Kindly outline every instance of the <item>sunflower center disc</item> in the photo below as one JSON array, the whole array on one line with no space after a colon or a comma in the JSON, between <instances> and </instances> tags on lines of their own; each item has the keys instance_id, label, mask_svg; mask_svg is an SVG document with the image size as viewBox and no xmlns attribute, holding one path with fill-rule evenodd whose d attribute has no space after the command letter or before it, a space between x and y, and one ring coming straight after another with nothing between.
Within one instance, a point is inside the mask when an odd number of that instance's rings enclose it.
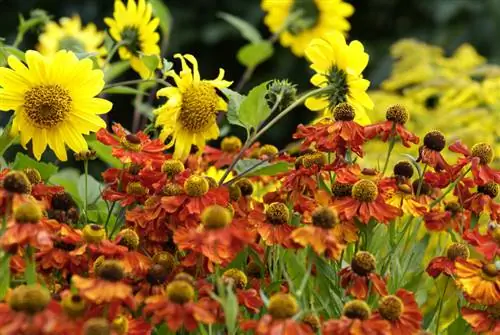
<instances>
[{"instance_id":1,"label":"sunflower center disc","mask_svg":"<svg viewBox=\"0 0 500 335\"><path fill-rule=\"evenodd\" d=\"M186 90L183 95L182 106L179 117L179 121L186 130L195 133L201 132L209 128L216 120L218 97L214 87L207 83L201 83L197 85L193 85Z\"/></svg>"},{"instance_id":2,"label":"sunflower center disc","mask_svg":"<svg viewBox=\"0 0 500 335\"><path fill-rule=\"evenodd\" d=\"M64 120L66 116L70 111L72 106L72 100L67 90L58 85L40 85L32 88L25 93L25 101L24 105L25 115L31 124L38 128L50 128L55 126Z\"/></svg>"}]
</instances>

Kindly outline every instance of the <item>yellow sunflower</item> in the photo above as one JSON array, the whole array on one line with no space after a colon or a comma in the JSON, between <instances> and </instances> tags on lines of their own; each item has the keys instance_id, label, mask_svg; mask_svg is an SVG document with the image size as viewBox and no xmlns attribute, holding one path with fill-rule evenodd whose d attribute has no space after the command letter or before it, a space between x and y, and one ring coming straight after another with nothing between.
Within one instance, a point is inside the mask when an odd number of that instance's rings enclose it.
<instances>
[{"instance_id":1,"label":"yellow sunflower","mask_svg":"<svg viewBox=\"0 0 500 335\"><path fill-rule=\"evenodd\" d=\"M143 78L147 78L151 76L151 72L141 59L141 55L155 55L159 57L160 51L158 44L160 37L156 31L160 23L159 18L152 18L152 6L144 0L139 0L137 4L134 0L129 0L126 7L121 0L115 1L113 17L103 19L110 29L109 31L112 38L123 45L118 51L121 59L126 60L130 60L131 67Z\"/></svg>"},{"instance_id":2,"label":"yellow sunflower","mask_svg":"<svg viewBox=\"0 0 500 335\"><path fill-rule=\"evenodd\" d=\"M317 87L330 88L324 93L314 97L308 98L305 103L306 107L314 111L323 111L324 115L331 117L333 109L340 103L347 102L353 106L356 110L356 121L364 125L370 122L366 110L373 110L373 103L366 91L370 85L369 81L363 78L362 72L368 64L369 56L364 50L363 45L358 41L352 41L348 46L343 35L338 32L326 34L322 39L314 39L310 44L305 51L306 56L311 63L311 68L316 72L311 79L311 83Z\"/></svg>"},{"instance_id":3,"label":"yellow sunflower","mask_svg":"<svg viewBox=\"0 0 500 335\"><path fill-rule=\"evenodd\" d=\"M299 18L291 22L286 30L280 33L280 41L283 46L290 47L293 53L300 57L304 55L304 51L312 39L321 37L326 33L337 31L344 33L350 29L350 25L346 18L350 17L354 11L354 7L350 4L346 3L342 0L263 0L261 4L263 10L267 12L264 22L273 33L278 33L284 26L288 17L293 13L300 13Z\"/></svg>"},{"instance_id":4,"label":"yellow sunflower","mask_svg":"<svg viewBox=\"0 0 500 335\"><path fill-rule=\"evenodd\" d=\"M67 160L65 144L76 153L87 150L88 146L82 134L88 134L106 126L105 122L97 115L109 112L112 106L110 101L94 97L99 94L104 86L103 74L102 70L93 70L93 62L89 59L79 60L73 52L65 50L59 50L53 57L43 56L39 52L30 50L25 53L26 65L14 56L8 57L8 64L11 68L0 68L0 110L6 111L14 110L11 132L12 136L20 135L20 141L24 148L30 140L35 158L40 159L48 144L60 160Z\"/></svg>"},{"instance_id":5,"label":"yellow sunflower","mask_svg":"<svg viewBox=\"0 0 500 335\"><path fill-rule=\"evenodd\" d=\"M157 116L156 125L163 127L159 138L164 141L170 136L168 147L175 145L174 158L184 159L189 155L192 145L196 145L201 153L207 139L216 139L219 135L219 129L216 122L217 111L227 111L227 102L218 94L218 90L229 87L233 82L223 80L224 70L220 68L218 77L213 80L201 80L197 61L194 56L188 54L184 55L177 54L173 57L181 59L182 69L179 75L172 70L166 74L173 78L177 87L166 87L158 91L157 95L166 97L168 101L154 112ZM187 65L186 60L192 64L192 69Z\"/></svg>"},{"instance_id":6,"label":"yellow sunflower","mask_svg":"<svg viewBox=\"0 0 500 335\"><path fill-rule=\"evenodd\" d=\"M105 52L102 46L104 39L104 33L97 30L96 26L91 23L84 27L82 27L80 16L75 16L71 18L64 17L60 19L59 24L51 21L45 26L44 31L39 37L39 45L37 47L41 54L48 56L54 55L57 51L62 49L79 53L97 53L102 56Z\"/></svg>"}]
</instances>

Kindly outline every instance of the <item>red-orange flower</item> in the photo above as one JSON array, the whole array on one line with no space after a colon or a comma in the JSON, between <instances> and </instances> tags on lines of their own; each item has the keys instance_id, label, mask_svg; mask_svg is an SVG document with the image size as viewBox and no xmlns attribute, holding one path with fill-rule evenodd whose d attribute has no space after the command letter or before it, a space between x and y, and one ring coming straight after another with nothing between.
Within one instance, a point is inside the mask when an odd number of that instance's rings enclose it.
<instances>
[{"instance_id":1,"label":"red-orange flower","mask_svg":"<svg viewBox=\"0 0 500 335\"><path fill-rule=\"evenodd\" d=\"M447 248L445 256L436 257L432 259L428 266L426 270L427 273L434 278L438 276L443 273L447 276L455 276L455 261L459 258L466 260L470 255L470 253L467 244L463 243L451 243Z\"/></svg>"},{"instance_id":2,"label":"red-orange flower","mask_svg":"<svg viewBox=\"0 0 500 335\"><path fill-rule=\"evenodd\" d=\"M456 271L456 280L458 285L466 294L466 298L473 303L477 303L487 305L493 305L500 301L500 271L497 269L495 264L489 263L484 263L479 260L473 259L464 260L459 258L455 263Z\"/></svg>"},{"instance_id":3,"label":"red-orange flower","mask_svg":"<svg viewBox=\"0 0 500 335\"><path fill-rule=\"evenodd\" d=\"M382 297L379 301L378 308L373 317L374 320L387 320L390 324L392 335L417 335L420 331L423 318L413 293L400 288L395 295L389 295Z\"/></svg>"},{"instance_id":4,"label":"red-orange flower","mask_svg":"<svg viewBox=\"0 0 500 335\"><path fill-rule=\"evenodd\" d=\"M240 270L232 268L225 271L222 276L222 279L225 284L231 285L236 294L237 299L240 306L243 306L250 310L254 313L258 313L263 306L263 302L258 291L255 288L245 289L248 283L248 278L244 272Z\"/></svg>"},{"instance_id":5,"label":"red-orange flower","mask_svg":"<svg viewBox=\"0 0 500 335\"><path fill-rule=\"evenodd\" d=\"M483 143L479 143L473 146L471 150L464 144L460 140L449 146L449 150L457 153L461 153L463 157L459 159L458 164L464 166L470 162L472 172L476 185L484 185L491 182L500 183L500 171L495 170L488 165L493 159L493 149L489 144Z\"/></svg>"},{"instance_id":6,"label":"red-orange flower","mask_svg":"<svg viewBox=\"0 0 500 335\"><path fill-rule=\"evenodd\" d=\"M478 186L477 191L464 200L463 206L479 216L483 212L489 213L492 220L496 220L500 218L500 204L495 201L495 199L499 192L499 185L495 183L487 183L487 184Z\"/></svg>"},{"instance_id":7,"label":"red-orange flower","mask_svg":"<svg viewBox=\"0 0 500 335\"><path fill-rule=\"evenodd\" d=\"M450 168L449 164L446 162L440 152L445 148L446 142L444 135L438 131L431 131L425 135L424 140L424 144L419 149L419 156L416 162L421 162L428 165L432 167L437 171L445 170L449 170Z\"/></svg>"},{"instance_id":8,"label":"red-orange flower","mask_svg":"<svg viewBox=\"0 0 500 335\"><path fill-rule=\"evenodd\" d=\"M165 146L163 142L158 139L151 140L147 135L140 131L135 134L130 134L119 124L112 124L113 135L104 128L99 130L96 135L97 139L104 144L112 147L112 155L118 158L124 163L132 163L142 165L147 162L151 162L157 165L161 165L166 156L163 153Z\"/></svg>"},{"instance_id":9,"label":"red-orange flower","mask_svg":"<svg viewBox=\"0 0 500 335\"><path fill-rule=\"evenodd\" d=\"M284 203L278 202L271 203L264 211L263 205L259 203L255 207L248 215L248 223L250 227L255 229L266 245L281 245L285 247L292 247L292 240L290 239L290 235L295 228L288 224L290 217L290 213L288 208ZM241 221L246 222L246 219Z\"/></svg>"},{"instance_id":10,"label":"red-orange flower","mask_svg":"<svg viewBox=\"0 0 500 335\"><path fill-rule=\"evenodd\" d=\"M469 225L471 217L470 211L464 210L460 204L456 202L448 202L445 206L443 211L438 209L427 212L423 215L424 220L426 228L431 231L443 231L451 228L458 232L464 231Z\"/></svg>"},{"instance_id":11,"label":"red-orange flower","mask_svg":"<svg viewBox=\"0 0 500 335\"><path fill-rule=\"evenodd\" d=\"M461 309L462 318L471 326L474 332L486 335L495 335L500 334L500 303L489 307L485 310L478 310L465 307Z\"/></svg>"},{"instance_id":12,"label":"red-orange flower","mask_svg":"<svg viewBox=\"0 0 500 335\"><path fill-rule=\"evenodd\" d=\"M222 139L221 144L221 150L206 145L203 154L203 160L209 165L213 165L217 168L221 168L227 166L229 166L242 147L242 141L237 137L233 136L229 136Z\"/></svg>"},{"instance_id":13,"label":"red-orange flower","mask_svg":"<svg viewBox=\"0 0 500 335\"><path fill-rule=\"evenodd\" d=\"M157 324L164 322L171 331L175 332L183 327L188 331L192 331L198 328L198 323L207 324L211 324L215 322L215 317L211 312L214 308L214 302L207 298L202 299L197 302L193 301L195 293L192 285L186 281L182 280L175 280L167 286L166 296L153 296L146 299L146 305L143 312L147 315L152 315L152 323Z\"/></svg>"},{"instance_id":14,"label":"red-orange flower","mask_svg":"<svg viewBox=\"0 0 500 335\"><path fill-rule=\"evenodd\" d=\"M359 299L366 299L369 294L369 287L371 286L377 294L384 296L388 294L387 291L386 284L383 278L374 272L376 267L376 260L374 256L368 252L364 251L359 251L352 259L351 265L341 270L340 273L341 286L346 289L347 293Z\"/></svg>"},{"instance_id":15,"label":"red-orange flower","mask_svg":"<svg viewBox=\"0 0 500 335\"><path fill-rule=\"evenodd\" d=\"M488 260L492 260L496 257L500 256L500 226L494 223L490 223L487 233L484 235L480 234L478 229L471 231L467 231L463 234L463 238L479 252Z\"/></svg>"},{"instance_id":16,"label":"red-orange flower","mask_svg":"<svg viewBox=\"0 0 500 335\"><path fill-rule=\"evenodd\" d=\"M355 218L366 225L372 218L381 223L387 223L402 214L400 209L392 206L386 203L381 193L379 192L377 184L367 179L362 179L355 183L352 189L352 196L334 200L334 208L347 220L351 220Z\"/></svg>"}]
</instances>

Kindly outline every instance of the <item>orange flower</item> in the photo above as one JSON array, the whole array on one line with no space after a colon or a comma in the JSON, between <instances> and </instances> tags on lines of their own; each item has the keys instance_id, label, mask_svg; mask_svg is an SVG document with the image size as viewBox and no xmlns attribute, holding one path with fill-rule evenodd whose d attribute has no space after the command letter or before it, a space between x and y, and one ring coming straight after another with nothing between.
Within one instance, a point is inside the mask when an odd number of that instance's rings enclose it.
<instances>
[{"instance_id":1,"label":"orange flower","mask_svg":"<svg viewBox=\"0 0 500 335\"><path fill-rule=\"evenodd\" d=\"M373 272L376 267L376 260L374 256L368 252L364 251L361 251L356 253L352 260L351 265L341 270L340 273L341 286L347 290L347 293L359 299L365 299L368 297L370 284L377 294L382 295L388 295L385 281L377 274Z\"/></svg>"},{"instance_id":2,"label":"orange flower","mask_svg":"<svg viewBox=\"0 0 500 335\"><path fill-rule=\"evenodd\" d=\"M472 302L487 305L492 305L500 301L500 270L499 272L494 264L487 264L475 259L464 260L459 258L455 263L456 271L456 279L457 283L466 294L466 298Z\"/></svg>"},{"instance_id":3,"label":"orange flower","mask_svg":"<svg viewBox=\"0 0 500 335\"><path fill-rule=\"evenodd\" d=\"M477 192L472 194L472 195L464 200L464 207L476 214L479 215L483 212L489 213L492 220L500 219L500 204L494 200L499 192L499 185L495 183L489 183L477 187Z\"/></svg>"},{"instance_id":4,"label":"orange flower","mask_svg":"<svg viewBox=\"0 0 500 335\"><path fill-rule=\"evenodd\" d=\"M97 304L110 303L124 303L133 309L132 287L121 281L125 275L122 265L118 261L104 260L102 263L94 266L97 278L85 278L78 275L72 275L72 284L78 289L81 296L87 300Z\"/></svg>"},{"instance_id":5,"label":"orange flower","mask_svg":"<svg viewBox=\"0 0 500 335\"><path fill-rule=\"evenodd\" d=\"M262 204L256 204L255 209L248 214L248 224L255 229L266 245L281 245L288 248L292 246L292 240L290 239L290 235L295 228L288 224L290 217L289 209L284 203L278 202L273 202L264 210Z\"/></svg>"},{"instance_id":6,"label":"orange flower","mask_svg":"<svg viewBox=\"0 0 500 335\"><path fill-rule=\"evenodd\" d=\"M203 159L207 164L212 165L219 169L224 167L229 166L242 147L242 141L237 137L233 136L229 136L222 139L221 144L221 150L209 146L205 146L203 154Z\"/></svg>"},{"instance_id":7,"label":"orange flower","mask_svg":"<svg viewBox=\"0 0 500 335\"><path fill-rule=\"evenodd\" d=\"M364 301L359 300L348 301L344 306L342 316L339 320L329 320L323 323L322 330L322 335L391 335L391 327L388 321L371 317L371 309L369 307Z\"/></svg>"},{"instance_id":8,"label":"orange flower","mask_svg":"<svg viewBox=\"0 0 500 335\"><path fill-rule=\"evenodd\" d=\"M171 221L167 216L167 212L162 208L160 196L152 196L146 200L143 206L137 206L132 209L127 211L125 217L127 226L134 229L144 241L150 241L164 243L169 240L169 235L165 230L165 225L171 229L175 228L170 225Z\"/></svg>"},{"instance_id":9,"label":"orange flower","mask_svg":"<svg viewBox=\"0 0 500 335\"><path fill-rule=\"evenodd\" d=\"M254 313L259 313L259 312L263 305L263 302L257 290L252 288L248 289L245 289L248 283L248 278L244 272L240 270L232 268L225 271L222 276L222 279L225 284L230 284L235 292L238 300L239 305L245 307Z\"/></svg>"},{"instance_id":10,"label":"orange flower","mask_svg":"<svg viewBox=\"0 0 500 335\"><path fill-rule=\"evenodd\" d=\"M494 223L490 223L488 227L488 231L485 235L481 235L478 228L473 231L466 231L463 235L464 240L470 244L488 260L491 261L496 257L500 256L500 226Z\"/></svg>"},{"instance_id":11,"label":"orange flower","mask_svg":"<svg viewBox=\"0 0 500 335\"><path fill-rule=\"evenodd\" d=\"M32 191L32 186L30 181L25 173L20 171L10 171L5 169L0 172L1 187L0 188L0 207L1 213L11 214L14 209L20 204L27 201L32 201L31 193Z\"/></svg>"},{"instance_id":12,"label":"orange flower","mask_svg":"<svg viewBox=\"0 0 500 335\"><path fill-rule=\"evenodd\" d=\"M413 293L400 288L395 295L389 295L385 296L379 300L378 308L373 317L374 320L385 320L390 323L392 335L415 335L419 334L423 317L419 309Z\"/></svg>"},{"instance_id":13,"label":"orange flower","mask_svg":"<svg viewBox=\"0 0 500 335\"><path fill-rule=\"evenodd\" d=\"M160 166L166 157L163 153L165 146L163 142L157 139L152 140L145 134L141 131L135 134L130 134L119 124L116 123L112 125L113 134L112 134L103 128L96 133L96 138L105 145L112 147L112 155L120 159L125 164L131 163L141 165L143 165L148 162Z\"/></svg>"},{"instance_id":14,"label":"orange flower","mask_svg":"<svg viewBox=\"0 0 500 335\"><path fill-rule=\"evenodd\" d=\"M423 204L416 200L415 196L412 191L412 187L406 184L399 184L396 189L388 194L387 204L388 204L400 209L403 213L410 214L415 217L420 217L427 211L427 206Z\"/></svg>"},{"instance_id":15,"label":"orange flower","mask_svg":"<svg viewBox=\"0 0 500 335\"><path fill-rule=\"evenodd\" d=\"M464 210L460 204L456 202L449 202L444 206L444 211L436 210L432 210L428 212L423 215L426 228L431 231L444 231L449 229L453 229L458 232L464 231L469 225L471 217L470 211Z\"/></svg>"},{"instance_id":16,"label":"orange flower","mask_svg":"<svg viewBox=\"0 0 500 335\"><path fill-rule=\"evenodd\" d=\"M205 298L197 302L193 301L195 293L192 285L186 281L182 280L173 280L167 287L166 296L153 296L146 299L146 305L143 312L147 315L152 315L152 323L157 324L165 323L170 331L175 332L183 327L188 331L193 331L198 327L198 323L207 324L211 324L215 322L215 316L210 312L214 310L214 302L209 299Z\"/></svg>"},{"instance_id":17,"label":"orange flower","mask_svg":"<svg viewBox=\"0 0 500 335\"><path fill-rule=\"evenodd\" d=\"M334 200L334 208L347 220L357 219L366 225L372 218L381 223L387 223L402 214L401 210L386 203L379 191L377 184L367 179L362 179L355 183L352 189L352 197L346 197Z\"/></svg>"},{"instance_id":18,"label":"orange flower","mask_svg":"<svg viewBox=\"0 0 500 335\"><path fill-rule=\"evenodd\" d=\"M493 335L500 334L500 304L498 304L489 307L485 310L477 310L464 307L461 310L462 316L465 321L470 325L475 333L480 333L486 335Z\"/></svg>"},{"instance_id":19,"label":"orange flower","mask_svg":"<svg viewBox=\"0 0 500 335\"><path fill-rule=\"evenodd\" d=\"M447 162L444 159L440 152L445 148L446 144L446 140L444 136L441 132L437 131L431 131L425 135L424 140L424 144L419 149L419 155L416 162L421 162L428 165L432 167L437 171L448 170L451 168Z\"/></svg>"}]
</instances>

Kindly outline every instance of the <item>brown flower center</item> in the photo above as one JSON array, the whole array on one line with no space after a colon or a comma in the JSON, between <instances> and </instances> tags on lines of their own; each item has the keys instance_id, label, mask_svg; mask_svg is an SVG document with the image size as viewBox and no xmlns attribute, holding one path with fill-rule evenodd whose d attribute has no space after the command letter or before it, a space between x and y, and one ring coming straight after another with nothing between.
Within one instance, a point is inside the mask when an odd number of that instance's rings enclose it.
<instances>
[{"instance_id":1,"label":"brown flower center","mask_svg":"<svg viewBox=\"0 0 500 335\"><path fill-rule=\"evenodd\" d=\"M183 304L193 300L195 294L193 286L186 281L180 280L175 280L167 285L166 292L168 299L173 302L179 304Z\"/></svg>"},{"instance_id":2,"label":"brown flower center","mask_svg":"<svg viewBox=\"0 0 500 335\"><path fill-rule=\"evenodd\" d=\"M27 119L34 127L44 129L51 128L59 124L65 119L72 108L72 99L67 90L59 85L42 85L40 86L36 86L26 91L24 98L24 114Z\"/></svg>"},{"instance_id":3,"label":"brown flower center","mask_svg":"<svg viewBox=\"0 0 500 335\"><path fill-rule=\"evenodd\" d=\"M375 257L371 253L364 251L358 251L353 258L351 263L351 267L353 271L357 274L361 276L365 276L374 271L376 267L376 261Z\"/></svg>"},{"instance_id":4,"label":"brown flower center","mask_svg":"<svg viewBox=\"0 0 500 335\"><path fill-rule=\"evenodd\" d=\"M201 221L205 229L218 229L223 228L230 224L232 219L231 212L227 208L217 205L212 205L212 206L205 208L202 213L201 217Z\"/></svg>"},{"instance_id":5,"label":"brown flower center","mask_svg":"<svg viewBox=\"0 0 500 335\"><path fill-rule=\"evenodd\" d=\"M377 185L373 182L369 180L360 180L353 185L352 192L352 196L357 200L363 202L371 202L375 200L378 196L378 192Z\"/></svg>"},{"instance_id":6,"label":"brown flower center","mask_svg":"<svg viewBox=\"0 0 500 335\"><path fill-rule=\"evenodd\" d=\"M123 267L118 261L110 260L105 260L97 267L97 276L105 280L113 282L117 282L123 279L125 275Z\"/></svg>"},{"instance_id":7,"label":"brown flower center","mask_svg":"<svg viewBox=\"0 0 500 335\"><path fill-rule=\"evenodd\" d=\"M299 311L299 307L297 302L295 298L290 294L282 293L277 293L270 297L268 308L268 313L275 319L286 319L291 317L295 315Z\"/></svg>"},{"instance_id":8,"label":"brown flower center","mask_svg":"<svg viewBox=\"0 0 500 335\"><path fill-rule=\"evenodd\" d=\"M393 171L395 176L399 176L403 177L410 178L413 176L414 172L413 167L411 163L407 161L399 161L394 167Z\"/></svg>"},{"instance_id":9,"label":"brown flower center","mask_svg":"<svg viewBox=\"0 0 500 335\"><path fill-rule=\"evenodd\" d=\"M209 184L205 177L194 175L192 175L185 181L184 186L184 190L186 194L192 197L198 197L202 196L207 193L209 189Z\"/></svg>"},{"instance_id":10,"label":"brown flower center","mask_svg":"<svg viewBox=\"0 0 500 335\"><path fill-rule=\"evenodd\" d=\"M383 318L387 320L394 321L399 319L404 310L404 305L399 297L393 295L389 295L382 298L379 305L378 309L380 314Z\"/></svg>"},{"instance_id":11,"label":"brown flower center","mask_svg":"<svg viewBox=\"0 0 500 335\"><path fill-rule=\"evenodd\" d=\"M338 121L350 121L354 120L355 117L355 113L354 108L349 104L344 102L336 105L333 111L333 115L335 120Z\"/></svg>"},{"instance_id":12,"label":"brown flower center","mask_svg":"<svg viewBox=\"0 0 500 335\"><path fill-rule=\"evenodd\" d=\"M215 123L219 98L215 89L213 86L207 83L202 82L199 84L190 86L183 94L181 111L179 115L179 121L184 128L190 132L194 133L198 133L206 130Z\"/></svg>"},{"instance_id":13,"label":"brown flower center","mask_svg":"<svg viewBox=\"0 0 500 335\"><path fill-rule=\"evenodd\" d=\"M223 138L221 142L221 147L222 151L229 153L235 153L239 151L242 147L242 143L240 139L238 137L234 136L229 136L224 138Z\"/></svg>"},{"instance_id":14,"label":"brown flower center","mask_svg":"<svg viewBox=\"0 0 500 335\"><path fill-rule=\"evenodd\" d=\"M238 288L243 289L246 287L248 281L247 277L244 272L238 269L229 269L224 272L222 276L222 278L227 284L231 283L234 287Z\"/></svg>"},{"instance_id":15,"label":"brown flower center","mask_svg":"<svg viewBox=\"0 0 500 335\"><path fill-rule=\"evenodd\" d=\"M273 225L279 225L283 224L288 223L290 214L288 208L284 203L275 202L270 204L268 208L266 209L265 213L267 221Z\"/></svg>"},{"instance_id":16,"label":"brown flower center","mask_svg":"<svg viewBox=\"0 0 500 335\"><path fill-rule=\"evenodd\" d=\"M430 132L425 135L424 140L424 146L432 150L439 152L443 150L446 144L446 140L443 134L439 131L435 130Z\"/></svg>"},{"instance_id":17,"label":"brown flower center","mask_svg":"<svg viewBox=\"0 0 500 335\"><path fill-rule=\"evenodd\" d=\"M484 143L478 143L473 146L471 150L472 156L477 157L480 159L480 164L485 165L490 163L493 159L494 153L493 154L493 149L490 144Z\"/></svg>"},{"instance_id":18,"label":"brown flower center","mask_svg":"<svg viewBox=\"0 0 500 335\"><path fill-rule=\"evenodd\" d=\"M446 254L448 259L452 260L452 261L456 260L459 257L465 259L467 259L470 255L470 254L469 250L466 244L462 243L452 243L447 249Z\"/></svg>"},{"instance_id":19,"label":"brown flower center","mask_svg":"<svg viewBox=\"0 0 500 335\"><path fill-rule=\"evenodd\" d=\"M339 223L339 219L338 215L335 211L328 207L319 207L314 210L312 214L312 224L315 226L327 229L332 228Z\"/></svg>"},{"instance_id":20,"label":"brown flower center","mask_svg":"<svg viewBox=\"0 0 500 335\"><path fill-rule=\"evenodd\" d=\"M353 300L348 302L344 305L343 312L342 314L346 317L350 319L353 319L366 320L370 317L371 313L370 307L368 305L365 301L359 300Z\"/></svg>"}]
</instances>

